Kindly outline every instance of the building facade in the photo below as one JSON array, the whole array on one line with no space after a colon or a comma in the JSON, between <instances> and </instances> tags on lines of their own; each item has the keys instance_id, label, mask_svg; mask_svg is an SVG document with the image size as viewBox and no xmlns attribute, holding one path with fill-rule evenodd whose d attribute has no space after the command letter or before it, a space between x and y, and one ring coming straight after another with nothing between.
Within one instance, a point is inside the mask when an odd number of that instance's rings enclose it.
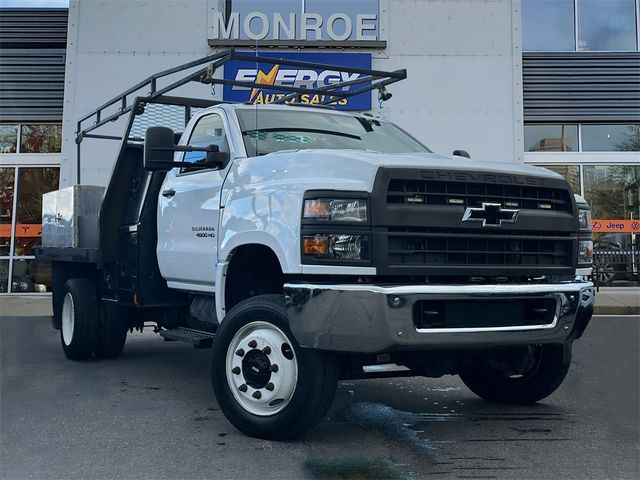
<instances>
[{"instance_id":1,"label":"building facade","mask_svg":"<svg viewBox=\"0 0 640 480\"><path fill-rule=\"evenodd\" d=\"M15 283L22 275L18 262L30 260L19 230L29 224L22 217L21 177L28 178L29 168L59 166L59 182L62 187L74 184L79 174L83 184L103 185L108 181L118 142L90 139L84 141L79 173L75 132L80 117L149 75L229 47L266 56L283 56L320 63L355 62L383 70L408 69L408 79L388 89L394 98L382 105L375 94L344 107L389 118L437 152L450 153L455 149L466 149L476 161L525 162L550 168L566 176L575 191L586 197L593 207L599 247L613 272L611 282L621 285L633 280L636 242L635 229L640 213L640 103L639 0L354 0L347 2L335 0L189 0L174 2L113 2L96 0L70 0L65 48L60 49L60 38L30 45L65 52L64 96L21 105L22 92L4 89L12 70L2 70L1 148L16 149L0 154L1 202L11 205L11 217L3 217L5 249L0 251L0 265L5 265L7 281L1 292L46 289L46 282ZM332 82L330 72L268 71L236 64L216 74L227 77L259 78L280 82ZM30 125L61 125L63 132L56 145L37 148L59 152L34 154L21 144L33 133ZM269 101L268 97L196 84L184 88L180 93L215 99ZM31 117L34 109L63 102L62 117ZM67 13L50 10L50 34L60 33L57 16ZM20 75L42 71L42 66L15 66ZM122 123L116 122L100 133L121 133ZM57 168L46 170L52 184L58 182ZM2 43L2 65L8 65L9 51ZM17 42L11 47L23 52L27 48ZM5 111L6 101L16 108Z\"/></svg>"},{"instance_id":2,"label":"building facade","mask_svg":"<svg viewBox=\"0 0 640 480\"><path fill-rule=\"evenodd\" d=\"M50 282L50 269L48 263L35 260L35 247L40 243L41 225L41 193L58 188L61 157L63 98L67 28L67 9L1 9L0 14L0 294L45 292Z\"/></svg>"}]
</instances>

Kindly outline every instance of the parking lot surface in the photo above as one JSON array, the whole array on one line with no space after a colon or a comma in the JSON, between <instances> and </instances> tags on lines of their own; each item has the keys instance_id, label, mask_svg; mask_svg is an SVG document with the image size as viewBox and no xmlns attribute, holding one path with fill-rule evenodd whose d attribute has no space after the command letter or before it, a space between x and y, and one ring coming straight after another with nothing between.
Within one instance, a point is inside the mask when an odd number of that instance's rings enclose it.
<instances>
[{"instance_id":1,"label":"parking lot surface","mask_svg":"<svg viewBox=\"0 0 640 480\"><path fill-rule=\"evenodd\" d=\"M0 478L5 479L180 479L231 478L247 479L332 478L465 479L469 478L522 479L552 478L575 479L640 479L639 420L639 357L640 319L636 317L595 317L584 337L574 345L574 361L564 385L551 397L538 405L511 407L486 404L467 390L457 377L362 380L341 383L332 408L320 425L296 441L281 443L249 438L236 431L219 411L209 381L208 352L175 342L166 343L152 333L130 334L123 355L116 360L73 362L64 359L57 334L46 317L4 317L0 317Z\"/></svg>"}]
</instances>

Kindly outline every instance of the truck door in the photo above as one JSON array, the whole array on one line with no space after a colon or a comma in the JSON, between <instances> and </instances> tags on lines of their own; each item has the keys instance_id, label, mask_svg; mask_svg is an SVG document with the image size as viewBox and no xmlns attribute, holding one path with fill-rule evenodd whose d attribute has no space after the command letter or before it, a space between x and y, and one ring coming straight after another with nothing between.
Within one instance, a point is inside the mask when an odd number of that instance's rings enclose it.
<instances>
[{"instance_id":1,"label":"truck door","mask_svg":"<svg viewBox=\"0 0 640 480\"><path fill-rule=\"evenodd\" d=\"M215 280L215 271L217 260L217 243L221 189L226 173L226 169L196 169L183 167L171 170L167 175L160 192L158 212L158 233L157 256L161 273L168 283L169 287L200 291L213 291ZM212 113L198 119L187 143L194 146L204 146L216 144L222 152L230 152L223 119L218 113ZM188 152L182 155L181 161L197 164L206 161L206 152Z\"/></svg>"}]
</instances>

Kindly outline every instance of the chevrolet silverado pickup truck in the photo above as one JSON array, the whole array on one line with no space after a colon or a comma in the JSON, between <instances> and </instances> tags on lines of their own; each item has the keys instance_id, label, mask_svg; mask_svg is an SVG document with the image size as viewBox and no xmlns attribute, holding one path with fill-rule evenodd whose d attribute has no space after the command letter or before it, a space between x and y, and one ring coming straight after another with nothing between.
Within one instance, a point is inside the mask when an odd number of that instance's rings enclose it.
<instances>
[{"instance_id":1,"label":"chevrolet silverado pickup truck","mask_svg":"<svg viewBox=\"0 0 640 480\"><path fill-rule=\"evenodd\" d=\"M107 189L81 184L44 195L43 246L37 256L53 261L53 326L59 330L63 351L70 360L116 357L121 353L128 333L150 325L167 341L180 340L211 349L211 380L219 406L231 423L245 434L270 439L289 439L319 422L330 406L339 380L396 375L437 377L457 374L471 391L490 402L525 405L546 398L558 388L570 367L572 343L582 335L593 313L594 287L583 278L590 273L593 249L589 208L560 175L544 169L512 163L493 163L437 154L391 122L371 115L299 105L300 95L319 92L283 90L281 104L260 106L167 96L168 88L157 90L158 75L141 85L152 93L128 102L134 88L79 121L76 141L113 138L90 132L128 112L129 120ZM381 100L391 97L385 87L407 75L403 72L357 71L369 83L360 90L378 89ZM215 69L238 53L230 52L206 59L213 64L188 78L216 84ZM332 99L340 98L351 84L334 84L318 91ZM187 119L181 134L170 127ZM162 115L166 109L180 109L180 115ZM109 116L104 109L115 104L119 109ZM243 82L246 88L265 88L260 84Z\"/></svg>"}]
</instances>

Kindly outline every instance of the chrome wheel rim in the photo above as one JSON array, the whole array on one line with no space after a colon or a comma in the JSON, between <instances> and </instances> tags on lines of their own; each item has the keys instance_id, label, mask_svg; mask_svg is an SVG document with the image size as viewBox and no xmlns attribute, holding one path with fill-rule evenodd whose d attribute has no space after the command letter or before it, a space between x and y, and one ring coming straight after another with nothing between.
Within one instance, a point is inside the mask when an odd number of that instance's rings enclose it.
<instances>
[{"instance_id":1,"label":"chrome wheel rim","mask_svg":"<svg viewBox=\"0 0 640 480\"><path fill-rule=\"evenodd\" d=\"M291 342L282 330L270 323L262 321L256 321L243 326L234 336L229 345L226 356L225 372L228 384L235 399L245 411L258 416L268 416L276 414L284 409L292 398L296 388L298 377L297 359Z\"/></svg>"},{"instance_id":2,"label":"chrome wheel rim","mask_svg":"<svg viewBox=\"0 0 640 480\"><path fill-rule=\"evenodd\" d=\"M74 329L74 304L73 299L70 293L66 293L63 303L62 309L61 320L62 320L61 324L62 334L63 340L66 346L70 345L72 341Z\"/></svg>"}]
</instances>

